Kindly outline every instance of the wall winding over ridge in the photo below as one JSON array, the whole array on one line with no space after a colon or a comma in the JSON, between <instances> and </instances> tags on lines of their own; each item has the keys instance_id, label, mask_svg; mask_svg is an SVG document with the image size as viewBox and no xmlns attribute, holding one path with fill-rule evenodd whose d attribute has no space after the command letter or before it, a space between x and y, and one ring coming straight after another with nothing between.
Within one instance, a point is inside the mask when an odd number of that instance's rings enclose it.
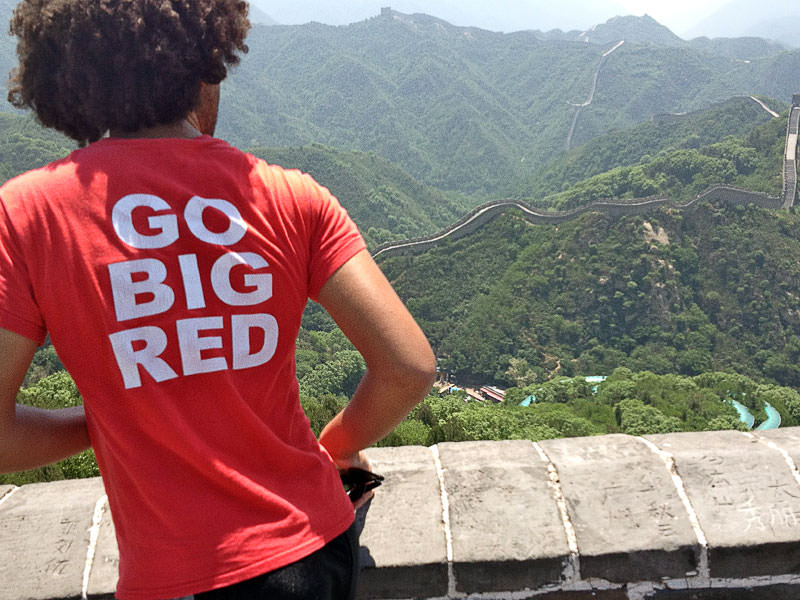
<instances>
[{"instance_id":1,"label":"wall winding over ridge","mask_svg":"<svg viewBox=\"0 0 800 600\"><path fill-rule=\"evenodd\" d=\"M600 201L568 211L543 211L535 209L525 202L517 200L500 200L487 203L478 207L454 224L438 233L431 236L396 242L384 243L373 251L374 258L421 253L433 247L445 239L455 240L473 233L499 215L512 208L520 210L527 221L534 224L553 225L572 219L587 212L602 212L616 218L629 215L645 214L662 207L669 207L691 213L698 203L705 200L713 200L729 206L748 204L754 204L764 208L773 209L781 208L784 204L783 199L730 186L718 185L709 188L688 202L681 204L666 198L655 197L631 200L626 202L616 201Z\"/></svg>"},{"instance_id":2,"label":"wall winding over ridge","mask_svg":"<svg viewBox=\"0 0 800 600\"><path fill-rule=\"evenodd\" d=\"M539 599L570 600L597 598L612 600L789 600L800 596L800 427L752 433L730 431L644 436L617 435L540 441L472 442L368 450L370 461L387 479L373 501L361 539L362 576L358 594L361 600L413 598L507 600ZM111 598L116 584L118 555L102 483L96 479L0 488L0 600L62 600L76 598Z\"/></svg>"},{"instance_id":3,"label":"wall winding over ridge","mask_svg":"<svg viewBox=\"0 0 800 600\"><path fill-rule=\"evenodd\" d=\"M794 206L797 190L797 158L798 129L800 125L800 107L794 106L790 112L788 121L785 151L782 168L783 190L780 198L731 186L721 185L712 186L688 202L681 204L666 198L653 197L621 201L608 200L596 202L570 211L541 211L520 200L498 200L481 205L449 227L433 235L407 240L382 244L373 251L373 258L422 253L446 239L455 240L473 233L499 215L511 208L519 209L528 221L535 224L557 224L576 217L586 212L603 212L616 218L628 215L644 214L665 206L691 213L698 203L704 200L714 200L729 206L752 204L769 209L784 208L788 210Z\"/></svg>"}]
</instances>

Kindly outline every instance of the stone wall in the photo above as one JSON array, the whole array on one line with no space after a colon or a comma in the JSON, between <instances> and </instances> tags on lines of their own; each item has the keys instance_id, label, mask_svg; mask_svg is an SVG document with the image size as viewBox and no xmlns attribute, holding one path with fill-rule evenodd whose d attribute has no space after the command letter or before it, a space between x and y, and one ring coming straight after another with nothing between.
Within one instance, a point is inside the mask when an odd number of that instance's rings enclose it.
<instances>
[{"instance_id":1,"label":"stone wall","mask_svg":"<svg viewBox=\"0 0 800 600\"><path fill-rule=\"evenodd\" d=\"M369 510L361 540L362 572L359 593L361 599L437 598L514 599L649 599L788 600L800 597L800 427L753 433L727 431L637 437L617 435L532 442L522 441L449 443L436 446L375 449L369 451L375 470L387 477ZM0 488L0 581L0 600L90 598L111 598L116 581L117 552L102 485L98 479Z\"/></svg>"},{"instance_id":2,"label":"stone wall","mask_svg":"<svg viewBox=\"0 0 800 600\"><path fill-rule=\"evenodd\" d=\"M798 133L800 133L800 107L793 106L791 110L787 127L786 152L785 151L783 174L783 195L784 201L783 205L787 210L792 208L796 199L797 189L797 145Z\"/></svg>"},{"instance_id":3,"label":"stone wall","mask_svg":"<svg viewBox=\"0 0 800 600\"><path fill-rule=\"evenodd\" d=\"M800 123L800 107L795 107L790 111L787 125L786 152L782 167L783 190L780 199L765 194L723 185L712 186L685 204L676 203L667 198L641 198L623 202L611 199L592 203L574 210L546 212L537 210L525 202L516 200L498 200L479 206L454 224L434 235L396 242L390 242L380 245L373 253L374 258L422 253L446 239L455 240L470 234L510 208L520 209L528 221L535 224L556 224L576 217L588 211L604 212L616 218L629 215L647 214L665 205L691 214L699 201L715 200L729 206L751 204L770 209L784 208L789 211L795 203L797 184L796 142Z\"/></svg>"},{"instance_id":4,"label":"stone wall","mask_svg":"<svg viewBox=\"0 0 800 600\"><path fill-rule=\"evenodd\" d=\"M541 211L520 200L500 200L487 203L478 207L446 229L431 236L396 242L391 242L380 245L373 253L374 258L422 253L445 240L456 240L471 234L501 214L510 209L518 209L527 221L541 225L555 225L575 218L587 212L603 212L617 219L624 216L647 214L664 207L670 207L691 214L698 203L704 201L715 201L728 206L753 204L768 209L778 209L784 205L784 199L731 186L717 185L709 188L691 200L682 204L663 197L655 197L621 201L606 200L594 202L585 206L567 211Z\"/></svg>"}]
</instances>

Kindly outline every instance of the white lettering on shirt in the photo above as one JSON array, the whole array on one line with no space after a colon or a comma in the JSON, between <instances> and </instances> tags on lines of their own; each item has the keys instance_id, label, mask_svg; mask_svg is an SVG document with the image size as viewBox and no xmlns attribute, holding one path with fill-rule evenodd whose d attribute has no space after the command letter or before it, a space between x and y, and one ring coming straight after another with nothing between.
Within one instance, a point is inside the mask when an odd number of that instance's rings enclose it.
<instances>
[{"instance_id":1,"label":"white lettering on shirt","mask_svg":"<svg viewBox=\"0 0 800 600\"><path fill-rule=\"evenodd\" d=\"M136 231L133 222L133 210L140 207L147 207L157 211L165 211L170 209L169 203L156 196L147 194L130 194L119 200L112 209L112 225L119 238L128 245L138 249L149 249L166 247L176 241L179 236L177 219L174 214L157 215L148 217L148 226L159 233L147 235Z\"/></svg>"},{"instance_id":2,"label":"white lettering on shirt","mask_svg":"<svg viewBox=\"0 0 800 600\"><path fill-rule=\"evenodd\" d=\"M191 232L200 240L212 244L227 246L234 245L242 239L247 231L247 225L238 210L232 203L219 199L207 199L195 196L187 203L184 213L184 217ZM209 207L213 208L223 213L229 220L229 225L225 232L217 233L208 230L203 221L203 211Z\"/></svg>"},{"instance_id":3,"label":"white lettering on shirt","mask_svg":"<svg viewBox=\"0 0 800 600\"><path fill-rule=\"evenodd\" d=\"M179 255L179 262L187 307L189 310L205 308L206 304L199 272L197 257L196 255Z\"/></svg>"},{"instance_id":4,"label":"white lettering on shirt","mask_svg":"<svg viewBox=\"0 0 800 600\"><path fill-rule=\"evenodd\" d=\"M166 348L168 343L166 334L159 327L147 326L113 333L109 337L117 363L123 378L123 382L126 390L142 386L139 365L157 382L164 381L178 377L174 370L159 356ZM136 351L133 345L137 342L145 345Z\"/></svg>"},{"instance_id":5,"label":"white lettering on shirt","mask_svg":"<svg viewBox=\"0 0 800 600\"><path fill-rule=\"evenodd\" d=\"M232 315L233 370L240 370L259 366L268 362L274 355L277 346L278 336L278 322L271 314L245 314L245 315ZM253 329L262 329L264 340L262 347L253 353L251 346L251 337L249 332Z\"/></svg>"},{"instance_id":6,"label":"white lettering on shirt","mask_svg":"<svg viewBox=\"0 0 800 600\"><path fill-rule=\"evenodd\" d=\"M164 283L167 273L165 265L157 259L147 258L108 265L114 304L117 320L122 321L159 314L165 312L171 308L175 298L172 289ZM144 274L147 278L134 280L134 274ZM149 300L137 301L137 297L148 296Z\"/></svg>"},{"instance_id":7,"label":"white lettering on shirt","mask_svg":"<svg viewBox=\"0 0 800 600\"><path fill-rule=\"evenodd\" d=\"M268 274L253 274L249 273L244 275L244 282L246 286L254 289L249 292L239 292L233 289L230 280L231 272L236 265L246 265L256 269L269 267L267 261L255 253L246 252L239 254L232 252L223 255L216 261L211 271L211 280L212 286L218 298L227 304L233 306L246 306L259 304L266 301L272 297L272 276Z\"/></svg>"},{"instance_id":8,"label":"white lettering on shirt","mask_svg":"<svg viewBox=\"0 0 800 600\"><path fill-rule=\"evenodd\" d=\"M218 330L223 328L223 317L211 317L197 318L178 320L176 324L183 370L184 375L222 371L227 370L227 363L224 357L219 356L203 359L202 350L221 349L223 345L221 336L201 336L200 332L204 330Z\"/></svg>"},{"instance_id":9,"label":"white lettering on shirt","mask_svg":"<svg viewBox=\"0 0 800 600\"><path fill-rule=\"evenodd\" d=\"M272 314L231 314L229 320L220 315L201 314L197 317L176 319L174 329L161 326L145 325L109 334L109 340L126 389L142 387L144 373L158 383L179 377L178 367L182 376L254 368L268 363L275 354L279 336L278 322ZM201 269L197 254L178 254L176 263L168 264L163 254L158 258L141 258L109 264L108 270L117 322L163 315L185 300L185 309L191 311L207 309L207 294L213 293L220 302L232 307L255 306L271 300L273 293L273 277L266 259L254 252L236 252L231 249L221 254L210 268ZM129 194L120 199L112 208L112 225L120 240L138 250L162 249L180 238L179 217L163 199L149 194ZM247 225L235 205L225 200L193 196L187 203L182 216L191 235L199 241L215 246L230 247L242 240L247 232ZM228 219L224 231L211 231L203 220L204 212L210 208ZM170 365L163 356L172 343L177 345L180 365ZM141 216L133 217L136 209L148 209L156 214L148 215L146 223L150 230L142 230Z\"/></svg>"}]
</instances>

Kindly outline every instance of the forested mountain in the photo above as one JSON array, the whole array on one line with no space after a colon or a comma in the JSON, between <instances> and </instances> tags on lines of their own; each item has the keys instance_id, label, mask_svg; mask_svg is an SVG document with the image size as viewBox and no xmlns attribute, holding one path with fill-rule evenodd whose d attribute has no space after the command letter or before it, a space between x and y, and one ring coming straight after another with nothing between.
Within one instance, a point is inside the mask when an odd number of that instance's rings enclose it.
<instances>
[{"instance_id":1,"label":"forested mountain","mask_svg":"<svg viewBox=\"0 0 800 600\"><path fill-rule=\"evenodd\" d=\"M757 94L786 101L800 88L800 50L786 51L761 40L699 40L684 42L647 16L615 18L588 31L548 35L534 31L506 34L454 25L422 14L408 15L392 11L352 25L336 27L313 24L294 26L255 26L248 39L251 51L225 84L218 135L242 147L306 147L316 142L333 148L371 152L395 164L426 185L476 195L479 199L517 194L527 181L535 181L542 166L561 156L566 147L577 147L605 134L649 121L655 115L699 110L737 95ZM0 70L13 65L13 39L6 37L0 48ZM13 1L1 0L0 11L9 11Z\"/></svg>"},{"instance_id":2,"label":"forested mountain","mask_svg":"<svg viewBox=\"0 0 800 600\"><path fill-rule=\"evenodd\" d=\"M596 25L587 31L578 33L576 38L586 42L598 44L605 44L614 43L620 40L656 45L671 46L680 46L686 44L683 40L667 28L648 15L642 17L628 16L618 16L610 19L604 23Z\"/></svg>"},{"instance_id":3,"label":"forested mountain","mask_svg":"<svg viewBox=\"0 0 800 600\"><path fill-rule=\"evenodd\" d=\"M547 208L570 209L589 204L593 201L657 196L685 202L715 185L726 184L776 197L781 196L783 183L781 171L775 167L782 163L785 144L783 137L786 118L772 120L741 137L729 136L714 144L694 146L695 136L691 135L685 139L683 148L663 151L641 157L639 164L614 168L569 186L562 184L564 191L554 193L536 203Z\"/></svg>"},{"instance_id":4,"label":"forested mountain","mask_svg":"<svg viewBox=\"0 0 800 600\"><path fill-rule=\"evenodd\" d=\"M609 131L644 122L656 114L694 111L737 95L757 94L787 100L800 88L800 50L766 54L760 46L745 60L731 57L730 52L716 53L713 43L701 51L690 45L668 46L628 41L604 58L612 45L546 39L535 32L505 34L454 26L435 18L394 12L341 28L315 24L287 27L256 27L249 39L251 51L226 85L219 134L242 146L300 146L315 142L339 148L371 151L403 167L422 182L440 188L495 195L507 194L517 179L526 177L565 150L576 111L580 110L570 145L582 144ZM597 73L597 85L589 106L576 107L587 102Z\"/></svg>"},{"instance_id":5,"label":"forested mountain","mask_svg":"<svg viewBox=\"0 0 800 600\"><path fill-rule=\"evenodd\" d=\"M769 130L763 133L771 149L782 144L782 130L785 126L785 118L776 119L750 97L736 97L712 106L707 109L683 114L670 114L654 115L650 120L628 129L615 130L597 138L523 177L512 194L518 198L537 199L560 192L581 181L617 168L650 162L657 154L668 151L694 149L720 142L728 136L739 136L750 133L756 126L774 121ZM774 168L779 161L771 151L768 156L763 154L764 168L771 177L779 175L779 169ZM767 99L773 110L785 111L785 104ZM779 190L761 190L779 193Z\"/></svg>"},{"instance_id":6,"label":"forested mountain","mask_svg":"<svg viewBox=\"0 0 800 600\"><path fill-rule=\"evenodd\" d=\"M684 40L649 16L645 15L641 17L627 16L617 16L586 31L577 30L567 31L555 30L535 33L541 40L579 41L597 44L612 44L621 40L647 45L682 47L741 60L746 60L776 54L796 46L761 37L752 37L716 38L700 37L689 40Z\"/></svg>"},{"instance_id":7,"label":"forested mountain","mask_svg":"<svg viewBox=\"0 0 800 600\"><path fill-rule=\"evenodd\" d=\"M689 46L697 50L727 57L734 59L745 61L781 53L788 47L781 43L758 37L718 38L698 37L688 42Z\"/></svg>"},{"instance_id":8,"label":"forested mountain","mask_svg":"<svg viewBox=\"0 0 800 600\"><path fill-rule=\"evenodd\" d=\"M558 225L531 225L510 212L466 238L441 244L422 255L382 259L380 264L422 325L437 350L442 369L457 374L462 380L514 385L514 371L530 372L541 380L557 375L608 374L619 366L662 373L695 374L712 370L726 370L800 387L800 245L796 244L800 220L793 214L748 207L733 210L703 203L693 214L666 209L647 216L616 219L594 212Z\"/></svg>"},{"instance_id":9,"label":"forested mountain","mask_svg":"<svg viewBox=\"0 0 800 600\"><path fill-rule=\"evenodd\" d=\"M29 115L11 114L0 114L0 183L27 170L39 167L66 155L76 147L73 141L52 130L47 130L38 125Z\"/></svg>"},{"instance_id":10,"label":"forested mountain","mask_svg":"<svg viewBox=\"0 0 800 600\"><path fill-rule=\"evenodd\" d=\"M692 375L707 371L726 370L800 387L800 295L800 245L796 244L800 221L795 215L745 205L734 209L701 202L694 210L659 209L647 215L614 219L601 213L588 213L557 225L532 225L511 211L464 239L442 241L422 255L382 259L381 264L433 341L443 369L455 373L459 379L513 385L522 376L541 381L559 375L608 373L620 365L638 371ZM735 99L694 115L667 117L591 143L543 173L539 187L545 195L561 182L568 189L545 197L541 206L571 209L599 199L661 195L685 201L714 183L727 183L777 196L780 192L786 117L774 118L750 99ZM763 120L760 110L768 119L740 136L729 135L722 123L743 128ZM615 153L635 166L612 167ZM653 155L644 154L648 135ZM597 174L579 181L581 174Z\"/></svg>"},{"instance_id":11,"label":"forested mountain","mask_svg":"<svg viewBox=\"0 0 800 600\"><path fill-rule=\"evenodd\" d=\"M374 246L386 241L411 238L433 233L454 221L471 208L471 204L458 194L444 192L420 183L397 166L373 154L329 148L317 144L298 148L269 148L257 147L246 149L271 163L308 172L326 185L355 219L370 245ZM55 132L41 128L29 115L0 114L0 183L27 170L45 165L66 155L77 147L73 141Z\"/></svg>"}]
</instances>

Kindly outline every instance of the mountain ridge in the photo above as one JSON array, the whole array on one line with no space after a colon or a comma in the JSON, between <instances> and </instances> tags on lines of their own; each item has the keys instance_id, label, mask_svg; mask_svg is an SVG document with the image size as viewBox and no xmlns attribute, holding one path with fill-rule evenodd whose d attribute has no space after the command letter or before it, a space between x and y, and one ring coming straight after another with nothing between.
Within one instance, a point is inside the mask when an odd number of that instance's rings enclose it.
<instances>
[{"instance_id":1,"label":"mountain ridge","mask_svg":"<svg viewBox=\"0 0 800 600\"><path fill-rule=\"evenodd\" d=\"M379 13L382 8L390 6L396 10L408 13L428 13L453 23L499 31L512 31L530 29L551 29L560 28L584 30L615 15L624 13L624 7L617 0L599 0L589 5L573 0L563 0L556 9L548 0L530 0L523 2L516 0L497 0L490 5L476 0L465 0L461 2L442 0L397 0L390 2L383 0L314 0L300 4L286 0L253 0L255 4L283 23L300 24L315 21L336 25L346 25L367 19Z\"/></svg>"},{"instance_id":2,"label":"mountain ridge","mask_svg":"<svg viewBox=\"0 0 800 600\"><path fill-rule=\"evenodd\" d=\"M317 24L255 28L249 42L251 50L223 87L224 98L219 125L220 134L240 146L301 146L316 142L332 147L376 153L397 164L429 186L473 194L506 195L518 180L562 153L575 115L575 106L585 102L595 76L597 89L591 106L581 107L572 142L578 146L607 132L646 121L655 114L696 110L736 95L758 94L786 100L800 88L800 51L783 51L767 55L761 50L749 61L685 45L660 45L626 42L604 61L598 74L598 64L613 45L546 39L534 31L506 34L454 26L435 18L389 12L343 28Z\"/></svg>"}]
</instances>

